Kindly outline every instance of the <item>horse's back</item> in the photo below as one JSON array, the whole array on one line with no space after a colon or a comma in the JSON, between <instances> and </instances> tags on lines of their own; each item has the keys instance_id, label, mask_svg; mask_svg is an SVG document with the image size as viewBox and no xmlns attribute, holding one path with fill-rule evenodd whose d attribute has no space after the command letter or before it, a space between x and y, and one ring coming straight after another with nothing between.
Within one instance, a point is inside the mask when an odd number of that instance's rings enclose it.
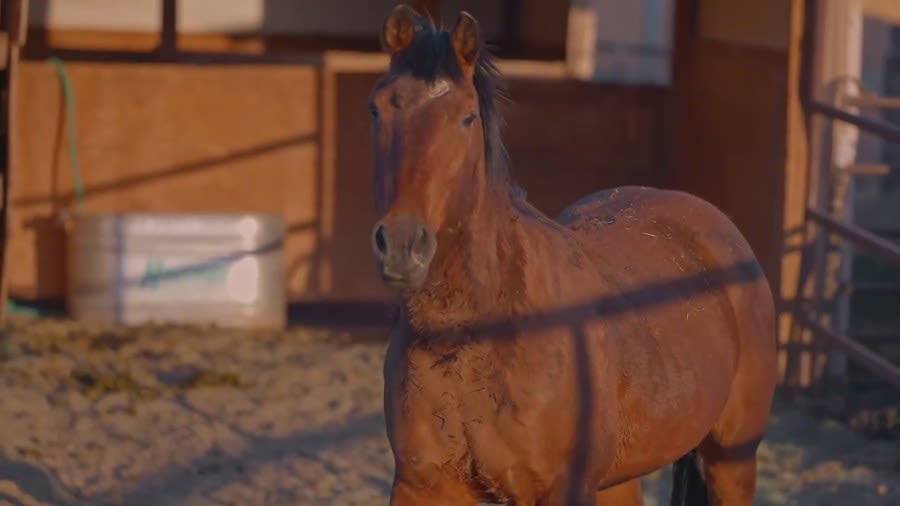
<instances>
[{"instance_id":1,"label":"horse's back","mask_svg":"<svg viewBox=\"0 0 900 506\"><path fill-rule=\"evenodd\" d=\"M588 251L605 258L607 264L616 263L617 251L628 250L627 256L620 258L628 263L667 260L653 269L658 274L669 271L685 273L691 269L680 260L698 262L697 268L706 271L717 268L732 271L743 282L748 277L765 282L761 268L749 244L733 222L721 211L709 202L685 192L635 186L625 186L588 195L569 206L555 220L574 232Z\"/></svg>"},{"instance_id":2,"label":"horse's back","mask_svg":"<svg viewBox=\"0 0 900 506\"><path fill-rule=\"evenodd\" d=\"M717 228L729 231L742 238L739 231L724 213L707 201L686 192L642 186L624 186L601 191L587 195L565 208L555 220L559 223L578 230L604 229L620 217L632 221L645 218L654 224L659 218L670 218L677 221L680 216L686 225L698 219L697 227L715 224ZM625 226L638 225L637 223L629 223Z\"/></svg>"},{"instance_id":3,"label":"horse's back","mask_svg":"<svg viewBox=\"0 0 900 506\"><path fill-rule=\"evenodd\" d=\"M615 273L623 289L637 289L650 283L665 283L682 289L684 296L699 295L706 289L727 289L729 306L760 306L761 313L754 319L761 325L774 324L774 303L768 283L751 247L734 223L721 211L709 202L685 192L644 187L626 186L588 195L566 208L556 221L573 231L588 254L598 259L598 268Z\"/></svg>"}]
</instances>

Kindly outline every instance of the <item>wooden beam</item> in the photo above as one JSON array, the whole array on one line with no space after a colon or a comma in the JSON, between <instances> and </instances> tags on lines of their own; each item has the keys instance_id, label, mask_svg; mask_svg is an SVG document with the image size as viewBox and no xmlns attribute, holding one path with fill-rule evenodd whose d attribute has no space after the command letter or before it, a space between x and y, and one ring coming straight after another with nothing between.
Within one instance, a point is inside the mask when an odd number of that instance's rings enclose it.
<instances>
[{"instance_id":1,"label":"wooden beam","mask_svg":"<svg viewBox=\"0 0 900 506\"><path fill-rule=\"evenodd\" d=\"M870 95L860 95L862 96L849 97L844 100L844 104L850 106L867 107L881 109L900 109L900 98L896 97L886 97Z\"/></svg>"},{"instance_id":2,"label":"wooden beam","mask_svg":"<svg viewBox=\"0 0 900 506\"><path fill-rule=\"evenodd\" d=\"M10 40L15 44L21 47L25 45L27 39L28 23L28 16L29 0L11 0L5 4L9 9L8 27L10 35Z\"/></svg>"},{"instance_id":3,"label":"wooden beam","mask_svg":"<svg viewBox=\"0 0 900 506\"><path fill-rule=\"evenodd\" d=\"M10 189L15 182L14 169L11 163L14 151L18 145L18 127L13 120L12 107L18 97L18 87L16 83L16 71L20 55L20 48L26 42L28 11L28 0L5 0L2 5L5 11L7 37L5 45L2 49L5 61L6 74L5 93L6 103L3 108L5 116L0 119L4 124L2 129L7 137L7 155L0 168L0 228L0 323L5 322L7 304L9 261L8 255L9 233L11 229L11 216L9 204Z\"/></svg>"},{"instance_id":4,"label":"wooden beam","mask_svg":"<svg viewBox=\"0 0 900 506\"><path fill-rule=\"evenodd\" d=\"M900 25L900 3L896 0L863 0L863 10L865 15L871 17L876 18L889 24Z\"/></svg>"},{"instance_id":5,"label":"wooden beam","mask_svg":"<svg viewBox=\"0 0 900 506\"><path fill-rule=\"evenodd\" d=\"M850 174L867 175L875 175L882 176L890 174L891 170L889 166L885 164L877 164L855 163L847 166L835 167L838 170L844 171Z\"/></svg>"},{"instance_id":6,"label":"wooden beam","mask_svg":"<svg viewBox=\"0 0 900 506\"><path fill-rule=\"evenodd\" d=\"M161 25L160 42L158 53L162 55L169 55L177 52L177 0L162 0Z\"/></svg>"},{"instance_id":7,"label":"wooden beam","mask_svg":"<svg viewBox=\"0 0 900 506\"><path fill-rule=\"evenodd\" d=\"M788 51L788 65L786 127L784 144L787 156L779 183L783 189L783 209L779 225L772 233L781 239L782 248L777 283L773 288L783 301L798 301L804 300L809 268L802 251L806 250L804 228L809 180L810 155L814 151L809 141L815 141L816 136L810 136L802 104L806 100L812 62L809 57L813 40L810 36L811 29L815 24L816 10L810 4L812 0L791 0L790 27ZM781 350L778 356L778 371L782 382L794 386L803 385L804 364L812 354L811 334L794 322L789 311L779 313L778 326L778 339Z\"/></svg>"}]
</instances>

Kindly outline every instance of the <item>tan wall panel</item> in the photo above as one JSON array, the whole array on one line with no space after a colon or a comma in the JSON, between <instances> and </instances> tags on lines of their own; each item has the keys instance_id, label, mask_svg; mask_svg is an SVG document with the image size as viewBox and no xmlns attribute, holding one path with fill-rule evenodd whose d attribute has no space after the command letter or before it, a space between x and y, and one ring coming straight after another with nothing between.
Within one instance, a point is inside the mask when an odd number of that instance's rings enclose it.
<instances>
[{"instance_id":1,"label":"tan wall panel","mask_svg":"<svg viewBox=\"0 0 900 506\"><path fill-rule=\"evenodd\" d=\"M781 238L775 236L774 231L780 221L783 204L780 193L785 163L787 55L760 49L696 44L690 61L681 60L683 67L675 83L675 120L680 127L674 130L673 170L674 184L710 200L731 216L751 243L774 285L779 278Z\"/></svg>"},{"instance_id":2,"label":"tan wall panel","mask_svg":"<svg viewBox=\"0 0 900 506\"><path fill-rule=\"evenodd\" d=\"M663 151L664 113L669 93L661 88L643 87L606 86L574 80L511 81L510 91L513 101L507 116L506 142L513 164L513 173L529 193L529 199L544 211L554 215L576 199L589 192L626 184L661 185L665 179L667 167Z\"/></svg>"}]
</instances>

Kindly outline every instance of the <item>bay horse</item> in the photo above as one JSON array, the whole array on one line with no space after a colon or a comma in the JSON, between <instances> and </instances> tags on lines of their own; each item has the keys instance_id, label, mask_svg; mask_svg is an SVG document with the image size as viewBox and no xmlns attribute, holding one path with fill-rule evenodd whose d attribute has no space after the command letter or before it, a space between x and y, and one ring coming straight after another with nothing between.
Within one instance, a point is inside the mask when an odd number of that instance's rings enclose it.
<instances>
[{"instance_id":1,"label":"bay horse","mask_svg":"<svg viewBox=\"0 0 900 506\"><path fill-rule=\"evenodd\" d=\"M391 506L472 506L482 501L525 506L642 505L639 477L675 461L672 504L750 505L755 491L757 449L770 412L776 377L775 311L771 291L748 243L727 217L710 203L683 192L641 187L622 187L590 195L571 205L554 221L531 206L509 176L500 136L500 75L484 46L477 21L464 11L450 30L443 30L407 6L396 6L382 25L381 42L390 59L389 69L373 87L369 98L375 203L379 218L372 231L372 245L380 276L401 298L384 363L384 410L395 466ZM553 128L567 128L564 117Z\"/></svg>"}]
</instances>

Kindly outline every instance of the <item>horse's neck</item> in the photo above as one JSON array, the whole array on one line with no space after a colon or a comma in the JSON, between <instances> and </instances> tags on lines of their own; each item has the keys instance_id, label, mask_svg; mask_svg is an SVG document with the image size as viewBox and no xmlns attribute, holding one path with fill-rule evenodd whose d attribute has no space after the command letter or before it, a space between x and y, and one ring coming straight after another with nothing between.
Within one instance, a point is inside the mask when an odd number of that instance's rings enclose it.
<instances>
[{"instance_id":1,"label":"horse's neck","mask_svg":"<svg viewBox=\"0 0 900 506\"><path fill-rule=\"evenodd\" d=\"M424 287L406 298L407 313L413 326L425 330L463 325L487 318L507 316L514 313L524 293L524 275L523 232L519 220L520 214L504 194L501 198L489 199L457 229L447 233L438 243L444 242L430 269L430 275Z\"/></svg>"}]
</instances>

